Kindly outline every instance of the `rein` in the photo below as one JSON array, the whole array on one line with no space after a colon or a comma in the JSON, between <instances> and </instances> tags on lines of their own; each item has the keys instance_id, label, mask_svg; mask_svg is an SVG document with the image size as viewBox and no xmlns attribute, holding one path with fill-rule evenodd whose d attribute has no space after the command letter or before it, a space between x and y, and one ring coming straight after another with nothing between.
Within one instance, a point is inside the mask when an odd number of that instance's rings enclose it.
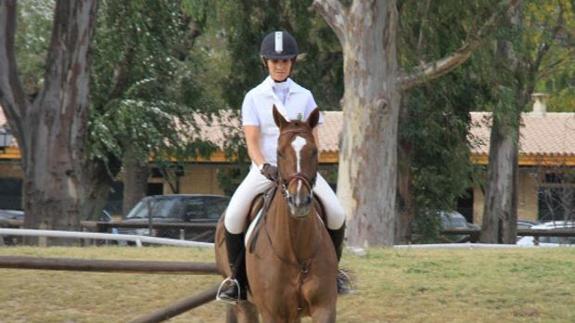
<instances>
[{"instance_id":1,"label":"rein","mask_svg":"<svg viewBox=\"0 0 575 323\"><path fill-rule=\"evenodd\" d=\"M303 284L309 272L314 259L320 250L321 245L320 241L316 241L313 252L312 251L311 256L303 260L299 260L293 246L293 242L290 234L289 239L289 243L291 251L296 261L291 260L282 255L275 249L267 224L267 216L264 216L263 228L272 252L276 258L287 265L294 267L298 270L298 278L297 283L298 295L301 295ZM293 181L300 180L308 190L313 202L313 188L315 184L316 176L314 175L311 179L303 173L299 172L288 176L287 180L280 174L278 174L277 181L277 185L281 187L281 191L284 203L289 204L289 198L290 194L288 188ZM304 134L309 135L309 131L306 129L297 128L293 129L285 129L280 133L280 137L286 135L290 135L294 136L298 134ZM298 311L303 310L304 305L301 296L298 298ZM313 205L309 212L314 212ZM282 168L279 166L278 170ZM310 214L309 216L314 216Z\"/></svg>"},{"instance_id":2,"label":"rein","mask_svg":"<svg viewBox=\"0 0 575 323\"><path fill-rule=\"evenodd\" d=\"M265 214L263 220L264 220L263 227L264 231L273 254L275 257L287 265L292 266L298 269L298 280L297 284L298 294L300 297L298 297L298 312L303 310L303 301L301 297L301 293L302 287L305 280L310 270L311 265L314 259L318 253L322 244L318 240L315 244L314 250L309 258L302 261L297 260L297 256L295 251L292 246L292 252L297 261L297 262L291 260L284 257L275 249L272 241L271 236L268 230L267 221L267 214ZM290 238L290 245L293 246L293 245ZM288 203L286 199L284 198L284 202ZM313 207L311 211L313 213Z\"/></svg>"},{"instance_id":3,"label":"rein","mask_svg":"<svg viewBox=\"0 0 575 323\"><path fill-rule=\"evenodd\" d=\"M313 180L309 180L304 174L300 173L296 173L288 178L287 180L283 180L280 175L278 179L278 183L281 187L282 189L282 193L283 197L287 199L288 195L289 197L288 187L291 182L298 179L302 181L304 185L310 192L310 195L313 190L313 186L315 185L315 176Z\"/></svg>"}]
</instances>

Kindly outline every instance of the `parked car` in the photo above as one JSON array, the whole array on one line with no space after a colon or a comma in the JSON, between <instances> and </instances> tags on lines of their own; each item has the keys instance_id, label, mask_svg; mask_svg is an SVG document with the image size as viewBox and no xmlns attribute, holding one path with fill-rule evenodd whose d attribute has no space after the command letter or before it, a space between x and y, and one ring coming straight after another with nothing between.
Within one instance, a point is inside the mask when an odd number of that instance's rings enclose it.
<instances>
[{"instance_id":1,"label":"parked car","mask_svg":"<svg viewBox=\"0 0 575 323\"><path fill-rule=\"evenodd\" d=\"M537 221L524 219L518 219L517 222L517 229L529 229L535 225L541 224Z\"/></svg>"},{"instance_id":2,"label":"parked car","mask_svg":"<svg viewBox=\"0 0 575 323\"><path fill-rule=\"evenodd\" d=\"M5 228L15 228L19 227L8 223L7 222L11 220L23 221L24 217L24 213L22 210L0 209L0 227ZM13 245L17 244L18 237L14 236L1 236L2 241L0 241L0 244L9 245Z\"/></svg>"},{"instance_id":3,"label":"parked car","mask_svg":"<svg viewBox=\"0 0 575 323\"><path fill-rule=\"evenodd\" d=\"M0 209L0 221L3 220L23 220L24 216L24 211L20 210Z\"/></svg>"},{"instance_id":4,"label":"parked car","mask_svg":"<svg viewBox=\"0 0 575 323\"><path fill-rule=\"evenodd\" d=\"M184 194L174 194L170 195L158 195L145 197L134 206L123 219L123 223L131 223L147 225L151 216L152 223L171 224L196 223L216 224L228 205L230 199L228 196L216 195ZM215 233L215 228L185 228L184 239L191 240L213 242ZM155 236L167 238L180 239L180 228L159 228L155 230ZM146 235L150 235L149 228L120 228L119 233L125 234Z\"/></svg>"},{"instance_id":5,"label":"parked car","mask_svg":"<svg viewBox=\"0 0 575 323\"><path fill-rule=\"evenodd\" d=\"M441 220L442 229L479 229L479 226L475 224L467 222L466 218L460 213L455 211L448 212L446 211L440 211L439 213Z\"/></svg>"},{"instance_id":6,"label":"parked car","mask_svg":"<svg viewBox=\"0 0 575 323\"><path fill-rule=\"evenodd\" d=\"M544 236L540 236L538 245L545 246L552 246L571 245L575 245L575 237ZM554 230L575 229L575 221L550 221L552 222L547 222L530 227L530 229L537 230ZM532 236L523 236L518 239L517 245L528 246L535 246L535 238Z\"/></svg>"},{"instance_id":7,"label":"parked car","mask_svg":"<svg viewBox=\"0 0 575 323\"><path fill-rule=\"evenodd\" d=\"M443 230L448 229L477 229L481 228L478 225L468 222L464 216L460 213L455 211L441 211L437 214L439 214L441 222L441 226ZM451 234L447 236L449 241L458 242L464 242L468 240L468 235Z\"/></svg>"}]
</instances>

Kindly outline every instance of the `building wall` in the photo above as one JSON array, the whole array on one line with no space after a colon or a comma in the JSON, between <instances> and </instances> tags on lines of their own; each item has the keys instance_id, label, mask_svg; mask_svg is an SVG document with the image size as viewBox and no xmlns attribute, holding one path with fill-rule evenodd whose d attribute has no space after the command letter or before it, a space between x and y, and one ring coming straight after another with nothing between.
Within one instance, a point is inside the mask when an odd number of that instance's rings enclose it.
<instances>
[{"instance_id":1,"label":"building wall","mask_svg":"<svg viewBox=\"0 0 575 323\"><path fill-rule=\"evenodd\" d=\"M538 183L536 173L532 173L527 168L520 171L519 182L518 211L518 218L522 219L537 220L538 218Z\"/></svg>"},{"instance_id":2,"label":"building wall","mask_svg":"<svg viewBox=\"0 0 575 323\"><path fill-rule=\"evenodd\" d=\"M19 161L1 161L0 164L0 177L4 178L8 177L13 178L23 178L23 173L22 168Z\"/></svg>"},{"instance_id":3,"label":"building wall","mask_svg":"<svg viewBox=\"0 0 575 323\"><path fill-rule=\"evenodd\" d=\"M203 164L195 164L193 165L186 165L184 169L184 175L180 179L180 193L185 194L224 194L223 190L219 187L219 185L217 178L217 170L218 168L211 165ZM164 194L172 194L170 186L165 180L164 182Z\"/></svg>"},{"instance_id":4,"label":"building wall","mask_svg":"<svg viewBox=\"0 0 575 323\"><path fill-rule=\"evenodd\" d=\"M519 170L518 187L518 218L536 220L538 219L538 198L537 194L538 190L537 178L531 173L529 168L525 168ZM484 209L485 197L482 191L479 187L475 187L474 192L473 215L474 223L481 225Z\"/></svg>"}]
</instances>

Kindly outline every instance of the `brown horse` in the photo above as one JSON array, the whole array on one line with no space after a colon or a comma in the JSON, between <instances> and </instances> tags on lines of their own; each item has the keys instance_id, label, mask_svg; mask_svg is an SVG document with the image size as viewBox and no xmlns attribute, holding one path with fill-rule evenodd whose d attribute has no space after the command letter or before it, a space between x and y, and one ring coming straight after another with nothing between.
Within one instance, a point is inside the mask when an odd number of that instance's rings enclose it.
<instances>
[{"instance_id":1,"label":"brown horse","mask_svg":"<svg viewBox=\"0 0 575 323\"><path fill-rule=\"evenodd\" d=\"M246 263L250 292L249 301L236 306L236 313L248 323L258 320L252 305L256 306L264 322L299 322L302 316L311 316L314 322L335 322L337 293L336 283L337 261L333 245L323 222L323 212L314 197L312 191L318 168L318 151L312 131L319 121L319 109L314 110L306 121L286 121L274 107L274 120L280 131L278 143L278 158L279 186L273 197L267 213L258 223L258 231L251 236L246 253ZM216 239L216 252L218 267L229 277L230 271L223 241L223 221L219 223ZM253 242L253 248L249 246Z\"/></svg>"}]
</instances>

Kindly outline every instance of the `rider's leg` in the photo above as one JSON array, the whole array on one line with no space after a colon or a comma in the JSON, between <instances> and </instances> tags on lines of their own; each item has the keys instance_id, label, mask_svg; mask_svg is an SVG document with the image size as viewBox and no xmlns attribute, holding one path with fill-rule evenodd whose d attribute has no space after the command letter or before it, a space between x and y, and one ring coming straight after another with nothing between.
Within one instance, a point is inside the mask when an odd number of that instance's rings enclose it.
<instances>
[{"instance_id":1,"label":"rider's leg","mask_svg":"<svg viewBox=\"0 0 575 323\"><path fill-rule=\"evenodd\" d=\"M246 291L247 279L245 271L244 242L244 233L246 220L252 201L257 195L266 191L273 184L263 176L259 172L256 168L252 166L249 173L237 189L231 199L226 211L224 222L226 246L228 254L228 260L231 268L232 276L227 279L223 282L217 297L222 300L229 301L235 301L246 298Z\"/></svg>"},{"instance_id":2,"label":"rider's leg","mask_svg":"<svg viewBox=\"0 0 575 323\"><path fill-rule=\"evenodd\" d=\"M345 233L345 212L336 195L324 178L318 173L316 179L316 183L314 187L314 192L322 202L326 213L328 233L333 243L336 253L338 264L341 258ZM345 273L339 271L338 276L338 293L348 293L351 289L349 279Z\"/></svg>"}]
</instances>

